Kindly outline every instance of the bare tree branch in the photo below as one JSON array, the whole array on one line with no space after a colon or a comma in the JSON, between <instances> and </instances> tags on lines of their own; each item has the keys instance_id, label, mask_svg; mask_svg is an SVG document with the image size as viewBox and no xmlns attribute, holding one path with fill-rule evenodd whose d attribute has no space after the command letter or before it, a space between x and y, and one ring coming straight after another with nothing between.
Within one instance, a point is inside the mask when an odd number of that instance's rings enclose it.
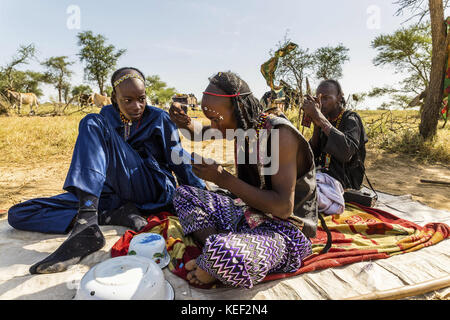
<instances>
[{"instance_id":1,"label":"bare tree branch","mask_svg":"<svg viewBox=\"0 0 450 320\"><path fill-rule=\"evenodd\" d=\"M409 21L418 17L418 23L422 22L423 18L428 15L430 11L427 0L398 0L393 2L393 4L399 5L399 9L395 13L396 16L403 15L404 11L408 11L414 14L402 23L410 22ZM443 5L444 9L450 7L450 0L443 0Z\"/></svg>"}]
</instances>

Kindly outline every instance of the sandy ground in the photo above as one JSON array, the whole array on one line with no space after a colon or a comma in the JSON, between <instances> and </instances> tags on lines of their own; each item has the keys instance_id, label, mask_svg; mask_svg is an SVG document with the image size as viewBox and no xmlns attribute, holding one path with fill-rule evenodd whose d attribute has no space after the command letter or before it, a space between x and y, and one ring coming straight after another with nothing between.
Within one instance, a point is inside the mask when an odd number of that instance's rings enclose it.
<instances>
[{"instance_id":1,"label":"sandy ground","mask_svg":"<svg viewBox=\"0 0 450 320\"><path fill-rule=\"evenodd\" d=\"M408 194L412 195L413 199L436 209L441 209L450 211L450 186L436 184L420 183L421 179L450 182L450 165L438 164L429 165L421 164L404 155L394 154L383 152L379 150L368 150L366 161L367 175L374 188L377 190L396 195L401 195ZM367 180L363 181L367 186Z\"/></svg>"},{"instance_id":2,"label":"sandy ground","mask_svg":"<svg viewBox=\"0 0 450 320\"><path fill-rule=\"evenodd\" d=\"M418 163L405 156L387 153L369 149L366 161L367 174L375 189L397 195L411 194L415 200L437 209L450 210L450 202L446 200L450 191L450 186L420 183L420 179L439 180L450 181L450 166L436 165L426 165ZM34 165L0 164L0 218L5 218L5 214L9 207L22 201L37 197L47 197L61 193L66 173L69 167L70 159L66 161L58 162L44 162ZM229 144L220 162L232 162L232 149ZM214 148L210 145L203 154L213 154ZM190 146L183 143L186 149L195 150L195 146ZM220 155L214 158L221 158Z\"/></svg>"},{"instance_id":3,"label":"sandy ground","mask_svg":"<svg viewBox=\"0 0 450 320\"><path fill-rule=\"evenodd\" d=\"M450 186L420 183L420 179L439 180L450 181L450 166L436 165L426 165L418 163L403 155L390 154L376 150L368 150L366 162L367 173L375 189L397 195L411 194L414 200L419 201L431 207L450 211L450 202L446 201L450 190ZM6 219L6 211L13 205L31 198L52 196L63 192L62 188L70 163L70 159L63 161L44 161L40 163L31 165L21 165L0 163L0 219ZM203 149L202 154L216 159L222 163L232 163L233 157L233 145L227 144L221 158L221 152L215 153L216 157L213 156L214 152L220 149L222 142L218 140L212 144L197 144L189 145L183 139L183 144L186 149L197 152ZM426 298L420 296L415 299L450 299L450 298ZM232 166L227 168L233 170Z\"/></svg>"}]
</instances>

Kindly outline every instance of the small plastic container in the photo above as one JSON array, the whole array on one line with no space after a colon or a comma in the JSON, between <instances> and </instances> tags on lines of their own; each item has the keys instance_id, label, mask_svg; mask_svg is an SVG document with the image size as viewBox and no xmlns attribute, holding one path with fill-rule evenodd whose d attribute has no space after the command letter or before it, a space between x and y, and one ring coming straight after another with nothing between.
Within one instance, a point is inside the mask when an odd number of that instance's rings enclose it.
<instances>
[{"instance_id":1,"label":"small plastic container","mask_svg":"<svg viewBox=\"0 0 450 320\"><path fill-rule=\"evenodd\" d=\"M168 254L165 239L161 235L154 233L142 233L133 237L129 245L128 255L134 255L141 256L152 259L161 269L165 267L169 264L170 260L170 255Z\"/></svg>"}]
</instances>

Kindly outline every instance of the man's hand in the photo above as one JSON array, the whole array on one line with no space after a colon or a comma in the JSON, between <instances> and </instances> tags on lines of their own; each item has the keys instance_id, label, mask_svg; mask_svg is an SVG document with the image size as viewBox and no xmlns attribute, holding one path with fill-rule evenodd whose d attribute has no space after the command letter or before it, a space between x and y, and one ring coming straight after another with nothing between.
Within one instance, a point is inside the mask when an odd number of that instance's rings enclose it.
<instances>
[{"instance_id":1,"label":"man's hand","mask_svg":"<svg viewBox=\"0 0 450 320\"><path fill-rule=\"evenodd\" d=\"M321 112L321 106L322 108L321 99L321 95L318 96L320 97L313 97L309 95L306 95L303 104L301 108L303 109L306 116L310 117L313 121L318 118Z\"/></svg>"},{"instance_id":2,"label":"man's hand","mask_svg":"<svg viewBox=\"0 0 450 320\"><path fill-rule=\"evenodd\" d=\"M172 121L176 124L178 128L184 129L188 129L188 127L191 123L191 119L184 111L181 104L177 102L174 103L173 102L169 110L169 114Z\"/></svg>"},{"instance_id":3,"label":"man's hand","mask_svg":"<svg viewBox=\"0 0 450 320\"><path fill-rule=\"evenodd\" d=\"M210 159L205 159L199 155L193 153L192 156L196 163L192 165L192 169L195 175L204 180L212 182L219 186L221 185L220 181L221 181L222 176L225 171L223 167L214 161ZM207 164L212 163L213 164Z\"/></svg>"},{"instance_id":4,"label":"man's hand","mask_svg":"<svg viewBox=\"0 0 450 320\"><path fill-rule=\"evenodd\" d=\"M324 132L326 136L329 136L332 126L328 119L323 115L321 111L322 105L321 98L321 94L317 97L313 97L309 95L306 95L302 108L307 116L309 116L314 124L314 129L311 145L313 148L317 146L317 141L319 133L319 128Z\"/></svg>"}]
</instances>

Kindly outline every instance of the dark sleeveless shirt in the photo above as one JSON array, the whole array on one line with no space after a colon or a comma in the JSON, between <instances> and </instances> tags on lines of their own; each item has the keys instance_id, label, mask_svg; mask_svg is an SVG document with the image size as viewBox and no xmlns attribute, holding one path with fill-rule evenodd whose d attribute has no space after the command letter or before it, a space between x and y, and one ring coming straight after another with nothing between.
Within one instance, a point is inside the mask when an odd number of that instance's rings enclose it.
<instances>
[{"instance_id":1,"label":"dark sleeveless shirt","mask_svg":"<svg viewBox=\"0 0 450 320\"><path fill-rule=\"evenodd\" d=\"M303 143L307 148L311 165L307 173L300 177L296 180L294 207L291 219L297 221L296 226L300 220L301 227L303 234L309 238L316 237L317 223L318 217L316 176L315 172L314 155L308 143L301 133L294 127L290 121L283 117L278 117L271 115L267 120L265 128L269 130L281 126L287 126L294 132L298 138L300 143ZM272 190L271 175L261 175L257 165L253 164L237 164L237 173L239 178L254 186L268 190ZM267 147L268 155L270 158L271 145L269 137ZM246 146L246 159L248 159L248 146ZM264 166L269 167L270 163Z\"/></svg>"}]
</instances>

